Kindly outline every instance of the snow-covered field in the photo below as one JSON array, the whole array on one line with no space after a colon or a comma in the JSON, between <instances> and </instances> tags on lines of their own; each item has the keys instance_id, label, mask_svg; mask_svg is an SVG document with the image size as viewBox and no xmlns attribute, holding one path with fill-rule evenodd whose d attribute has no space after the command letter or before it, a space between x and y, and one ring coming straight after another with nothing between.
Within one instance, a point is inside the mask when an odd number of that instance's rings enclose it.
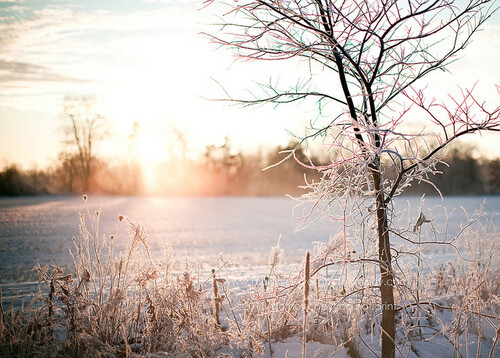
<instances>
[{"instance_id":1,"label":"snow-covered field","mask_svg":"<svg viewBox=\"0 0 500 358\"><path fill-rule=\"evenodd\" d=\"M187 257L198 265L208 268L217 263L220 253L234 262L245 272L260 265L267 265L267 257L270 247L276 244L279 235L287 260L293 261L302 256L305 249L310 249L312 241L328 241L329 235L336 230L336 223L320 222L310 230L295 232L300 223L291 213L295 203L288 198L175 198L153 197L119 197L91 196L87 201L92 214L101 209L100 222L100 233L108 236L116 235L119 215L123 215L143 225L147 230L150 249L155 256L161 256L166 243L171 244L177 258ZM0 283L19 283L35 277L31 271L35 264L53 264L65 267L73 265L68 250L73 248L72 237L79 237L79 213L84 211L84 203L81 197L40 197L30 198L0 199ZM129 240L126 226L122 226L117 235L118 239L116 243L118 250L124 250Z\"/></svg>"},{"instance_id":2,"label":"snow-covered field","mask_svg":"<svg viewBox=\"0 0 500 358\"><path fill-rule=\"evenodd\" d=\"M340 224L324 219L303 230L297 231L302 222L298 219L303 211L301 207L294 209L297 203L289 198L243 198L237 197L203 198L129 197L90 196L88 202L91 213L101 209L100 222L100 233L107 236L116 235L119 215L124 215L140 223L147 229L150 248L155 255L161 255L165 244L170 242L177 257L188 256L190 260L206 268L217 263L220 253L240 267L240 272L252 274L252 270L260 265L267 265L269 251L281 235L281 245L286 263L299 262L306 250L311 250L314 242L327 242L330 236L336 232ZM38 263L42 265L52 264L66 267L72 263L68 250L73 248L72 238L79 235L79 213L85 211L82 197L47 197L0 198L0 284L21 283L33 278L32 268ZM484 211L491 215L500 212L500 196L484 197L449 197L443 202L439 197L428 197L425 201L426 209L440 204L449 209L464 207L470 214L485 201ZM404 197L397 200L398 207L405 208L409 201L413 209L419 205L420 197ZM128 241L127 227L121 227L118 236L117 248L124 249ZM465 221L464 213L456 211L449 225L456 228ZM435 218L437 227L444 219L441 215ZM435 257L438 261L443 258L439 251Z\"/></svg>"},{"instance_id":3,"label":"snow-covered field","mask_svg":"<svg viewBox=\"0 0 500 358\"><path fill-rule=\"evenodd\" d=\"M118 217L124 215L143 225L147 230L150 249L156 257L162 259L164 245L171 244L177 259L181 260L185 256L195 265L207 270L218 264L220 254L233 263L235 279L261 279L261 273L266 271L269 251L281 235L280 245L283 250L284 264L299 263L306 250L312 250L314 242L328 242L330 236L336 232L341 223L324 219L303 230L298 230L303 222L299 220L303 209L294 200L287 198L252 198L230 197L204 198L131 197L91 196L87 202L92 214L100 210L100 233L107 236L116 235L118 250L125 250L128 243L127 227L121 227L117 235ZM72 238L79 236L79 213L84 211L84 203L81 197L48 197L0 198L0 281L5 297L9 291L24 290L37 277L32 270L35 265L55 265L65 268L72 268L73 262L68 250L74 248ZM488 197L454 197L443 200L437 197L426 198L425 205L427 209L441 204L450 211L454 208L464 207L470 215L485 201L484 211L490 215L500 212L500 196ZM412 209L419 205L420 197L402 197L396 202L402 210L410 203ZM464 214L458 210L452 217L450 224L454 230L466 221ZM437 251L433 258L434 263L445 262L453 251ZM436 227L444 222L444 216L436 216Z\"/></svg>"},{"instance_id":4,"label":"snow-covered field","mask_svg":"<svg viewBox=\"0 0 500 358\"><path fill-rule=\"evenodd\" d=\"M124 253L130 241L126 225L119 225L119 216L123 215L143 225L147 230L149 248L155 262L161 262L165 255L165 245L172 245L176 267L180 272L187 259L191 268L204 278L210 276L210 269L220 267L220 262L227 262L217 274L224 277L234 294L241 293L250 286L260 283L269 272L269 253L280 237L280 246L283 250L280 271L285 272L299 266L306 250L313 251L316 242L326 243L341 224L324 219L305 229L297 231L303 222L299 221L303 208L295 208L296 202L287 198L188 198L91 196L87 201L91 214L99 210L100 235L115 236L116 253ZM71 273L73 262L69 250L74 249L73 238L79 236L79 213L84 211L84 203L81 197L36 197L28 198L0 199L0 283L4 305L8 305L15 297L27 299L37 286L37 275L32 270L35 265L56 265ZM489 216L500 213L500 197L481 198L477 197L459 197L449 198L444 201L436 197L426 198L424 210L439 205L447 209L434 209L433 226L444 225L445 213L462 206L470 214L484 203L483 209ZM300 341L292 337L273 344L274 356L282 357L288 351L289 357L300 356ZM439 247L427 259L428 266L437 268L441 263L456 262L456 252L446 247ZM330 357L335 351L340 357L348 354L346 349L313 342L309 346L310 355L315 351L318 357ZM457 232L466 219L463 211L459 210L449 217L448 232ZM397 208L403 210L409 205L413 208L419 207L420 197L398 198ZM434 348L420 350L432 356L432 351L441 340L425 346ZM493 221L499 226L500 218L494 216Z\"/></svg>"}]
</instances>

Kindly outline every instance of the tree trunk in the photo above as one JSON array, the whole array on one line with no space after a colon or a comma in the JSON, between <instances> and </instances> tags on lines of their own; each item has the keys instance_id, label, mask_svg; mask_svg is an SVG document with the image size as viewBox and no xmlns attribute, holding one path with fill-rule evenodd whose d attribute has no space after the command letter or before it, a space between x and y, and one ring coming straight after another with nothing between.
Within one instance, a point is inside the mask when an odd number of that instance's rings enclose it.
<instances>
[{"instance_id":1,"label":"tree trunk","mask_svg":"<svg viewBox=\"0 0 500 358\"><path fill-rule=\"evenodd\" d=\"M387 206L383 192L381 188L381 181L380 164L377 164L372 167L372 173L376 195L376 207L377 229L379 242L380 278L380 286L382 310L382 320L381 324L383 332L381 341L382 347L382 358L391 358L395 357L395 318L394 295L394 280L391 263L390 240L388 228L387 213Z\"/></svg>"}]
</instances>

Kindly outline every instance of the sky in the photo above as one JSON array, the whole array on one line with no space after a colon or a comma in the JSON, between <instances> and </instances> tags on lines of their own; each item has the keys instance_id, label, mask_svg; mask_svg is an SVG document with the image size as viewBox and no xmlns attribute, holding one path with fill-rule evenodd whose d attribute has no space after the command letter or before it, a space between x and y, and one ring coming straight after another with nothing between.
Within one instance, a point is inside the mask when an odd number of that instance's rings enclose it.
<instances>
[{"instance_id":1,"label":"sky","mask_svg":"<svg viewBox=\"0 0 500 358\"><path fill-rule=\"evenodd\" d=\"M96 99L95 110L106 118L109 124L108 138L99 145L100 154L114 159L125 155L126 141L136 121L141 129L142 156L151 161L159 161L167 146L165 138L174 130L183 134L191 154L201 153L207 144L224 144L224 137L229 136L236 150L253 150L288 143L290 131L299 135L314 114L296 107L260 107L256 109L244 109L205 99L226 97L220 85L232 93L242 94L256 82L265 82L282 74L296 71L292 64L235 62L230 52L212 45L200 32L216 32L215 22L222 11L216 5L200 10L203 0L100 0L51 0L20 0L0 1L0 167L15 163L26 169L43 168L53 163L63 148L62 111L65 96L90 96ZM479 80L480 97L498 102L498 97L492 93L500 78L500 20L497 13L465 52L463 58L450 66L451 74L438 74L431 79L438 93L444 93L458 85L471 85ZM471 139L486 155L500 156L500 149L487 137Z\"/></svg>"}]
</instances>

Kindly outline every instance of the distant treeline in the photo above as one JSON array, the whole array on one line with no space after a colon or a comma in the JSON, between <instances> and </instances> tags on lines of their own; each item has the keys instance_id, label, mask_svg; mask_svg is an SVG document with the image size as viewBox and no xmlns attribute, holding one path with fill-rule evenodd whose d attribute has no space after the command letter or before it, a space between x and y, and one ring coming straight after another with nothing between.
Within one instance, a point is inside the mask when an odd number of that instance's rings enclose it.
<instances>
[{"instance_id":1,"label":"distant treeline","mask_svg":"<svg viewBox=\"0 0 500 358\"><path fill-rule=\"evenodd\" d=\"M483 158L477 159L470 155L472 151L470 147L465 146L453 148L444 159L444 163L438 164L437 169L443 174L438 174L434 175L429 178L436 187L440 190L443 195L491 195L500 194L500 159L487 159ZM429 183L414 183L405 190L405 194L421 194L425 193L431 195L438 192Z\"/></svg>"},{"instance_id":2,"label":"distant treeline","mask_svg":"<svg viewBox=\"0 0 500 358\"><path fill-rule=\"evenodd\" d=\"M286 147L279 147L267 153L242 154L233 152L229 140L222 146L208 146L203 157L197 160L178 158L146 172L140 163L130 162L117 164L106 162L98 158L92 158L86 170L82 170L81 159L76 155L62 155L53 167L43 170L20 171L14 164L5 168L0 173L0 195L5 196L36 195L41 194L71 194L94 193L117 195L135 195L148 194L180 196L221 196L225 195L246 196L300 195L306 191L300 188L304 183L304 174L309 182L320 178L320 174L313 170L299 165L293 158L265 171L261 169L277 163L287 154L279 153L294 147L293 143ZM437 167L444 174L438 174L429 178L441 191L445 195L471 195L500 194L500 160L477 159L472 156L470 149L466 150L453 149L449 152L445 160L448 166L442 164ZM438 194L429 183L414 183L404 191L408 194ZM297 158L305 163L309 162L303 151L299 149L295 152ZM317 158L310 158L317 163L322 161Z\"/></svg>"}]
</instances>

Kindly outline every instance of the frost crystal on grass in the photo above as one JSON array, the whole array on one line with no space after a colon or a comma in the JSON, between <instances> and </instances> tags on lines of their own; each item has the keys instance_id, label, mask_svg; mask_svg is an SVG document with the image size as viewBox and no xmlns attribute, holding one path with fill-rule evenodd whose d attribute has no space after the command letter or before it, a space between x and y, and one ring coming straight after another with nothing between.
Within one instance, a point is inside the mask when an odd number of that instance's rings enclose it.
<instances>
[{"instance_id":1,"label":"frost crystal on grass","mask_svg":"<svg viewBox=\"0 0 500 358\"><path fill-rule=\"evenodd\" d=\"M270 251L269 260L269 265L272 267L276 267L281 261L281 257L283 253L283 251L280 247L281 234L278 240L277 245L272 247Z\"/></svg>"}]
</instances>

